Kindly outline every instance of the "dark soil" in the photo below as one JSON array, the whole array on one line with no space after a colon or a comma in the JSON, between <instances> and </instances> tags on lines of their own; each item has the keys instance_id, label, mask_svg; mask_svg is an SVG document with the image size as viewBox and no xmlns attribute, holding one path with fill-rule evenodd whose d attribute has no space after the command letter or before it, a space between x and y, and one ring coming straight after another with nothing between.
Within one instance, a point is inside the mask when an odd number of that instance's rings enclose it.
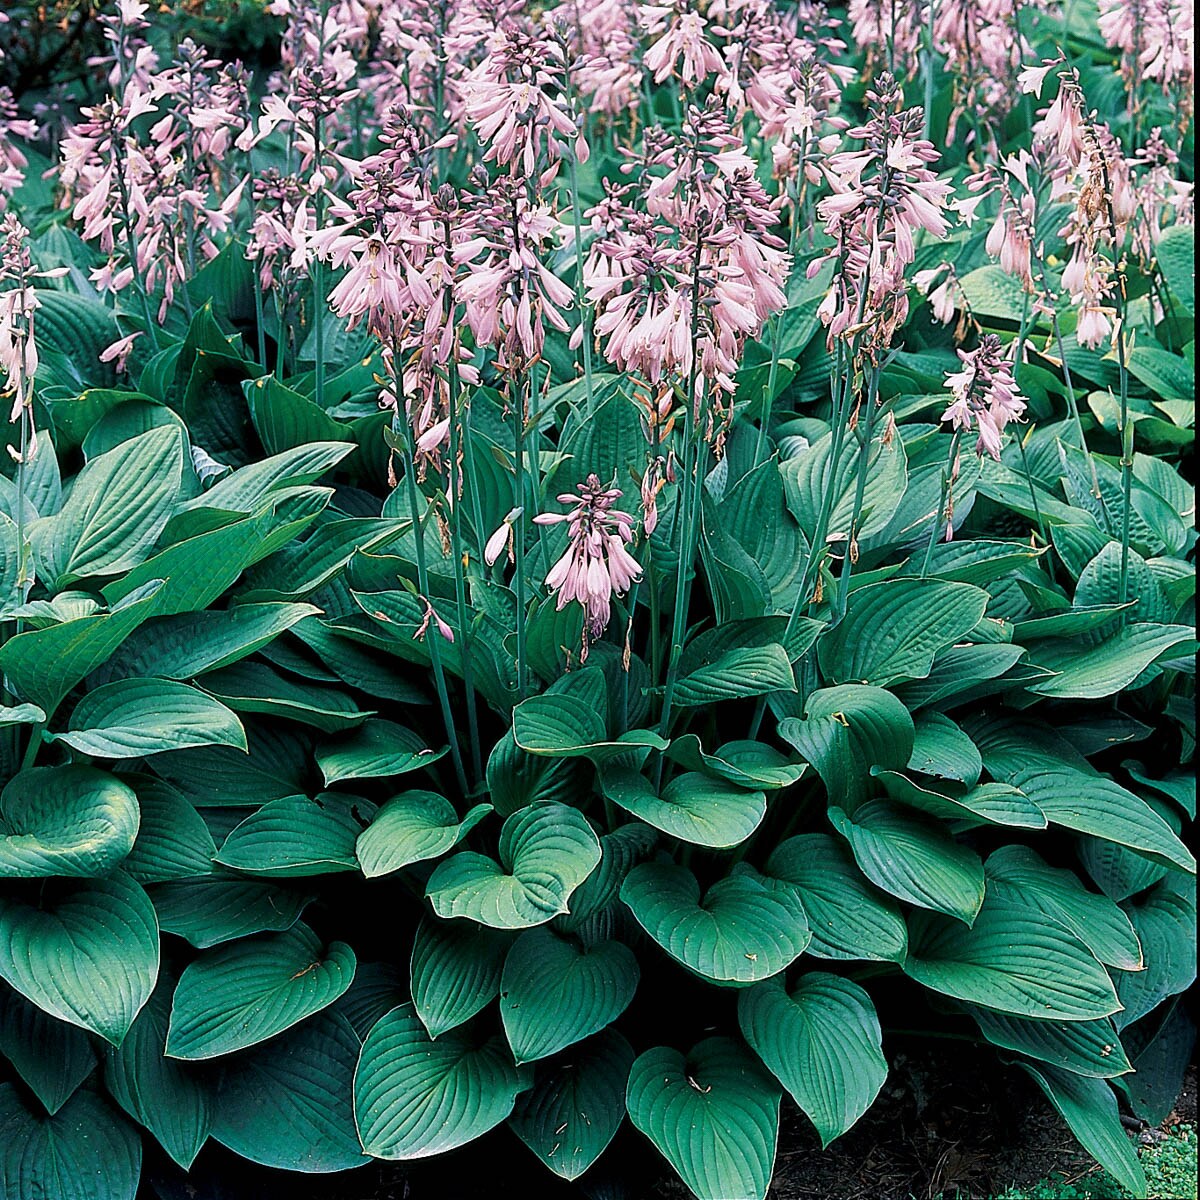
<instances>
[{"instance_id":1,"label":"dark soil","mask_svg":"<svg viewBox=\"0 0 1200 1200\"><path fill-rule=\"evenodd\" d=\"M893 1049L891 1074L873 1107L853 1129L823 1152L806 1118L786 1102L770 1200L981 1200L1016 1184L1031 1184L1057 1170L1076 1180L1097 1170L1030 1080L1020 1070L999 1066L995 1054L963 1042L946 1042L936 1050L924 1041ZM189 1178L160 1163L148 1163L146 1200L691 1200L688 1191L666 1175L658 1155L626 1124L602 1160L575 1187L553 1179L506 1129L499 1129L461 1152L427 1162L373 1165L333 1178L283 1175L254 1168L210 1144ZM1183 1092L1162 1128L1196 1120L1196 1069L1188 1068ZM1158 1131L1146 1130L1139 1137L1152 1140Z\"/></svg>"}]
</instances>

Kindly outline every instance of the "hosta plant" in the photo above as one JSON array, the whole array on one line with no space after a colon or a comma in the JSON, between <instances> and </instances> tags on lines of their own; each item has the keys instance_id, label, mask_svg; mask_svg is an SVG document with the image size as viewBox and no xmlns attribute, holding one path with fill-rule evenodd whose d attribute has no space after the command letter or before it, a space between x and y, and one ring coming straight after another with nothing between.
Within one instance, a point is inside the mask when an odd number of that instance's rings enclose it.
<instances>
[{"instance_id":1,"label":"hosta plant","mask_svg":"<svg viewBox=\"0 0 1200 1200\"><path fill-rule=\"evenodd\" d=\"M899 1038L970 1038L1029 1075L1089 1152L1131 1190L1143 1184L1121 1112L1159 1121L1174 1100L1194 1034L1183 997L1194 977L1195 861L1182 836L1194 813L1194 636L1189 129L1172 124L1184 67L1135 55L1115 21L1048 5L1008 14L1017 49L963 67L963 30L937 13L853 4L849 49L821 14L755 4L595 11L303 3L277 4L281 64L260 107L258 82L124 2L103 16L110 57L49 146L0 106L0 196L9 193L0 276L0 369L12 412L0 499L0 982L0 1182L4 1195L133 1200L145 1145L186 1173L212 1141L253 1164L316 1175L448 1154L505 1125L543 1168L585 1189L624 1125L702 1200L766 1196L782 1114L803 1115L825 1147L871 1108Z\"/></svg>"}]
</instances>

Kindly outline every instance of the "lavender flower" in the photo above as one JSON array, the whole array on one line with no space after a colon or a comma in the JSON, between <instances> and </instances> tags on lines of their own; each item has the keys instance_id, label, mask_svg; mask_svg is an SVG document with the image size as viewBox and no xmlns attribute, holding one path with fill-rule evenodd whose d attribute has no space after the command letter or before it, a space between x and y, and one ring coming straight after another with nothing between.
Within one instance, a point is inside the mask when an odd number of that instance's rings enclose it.
<instances>
[{"instance_id":1,"label":"lavender flower","mask_svg":"<svg viewBox=\"0 0 1200 1200\"><path fill-rule=\"evenodd\" d=\"M1026 406L1018 391L1010 366L1004 359L1000 339L992 334L986 334L975 351L957 351L965 367L962 371L946 375L946 386L955 399L940 418L944 422L949 421L956 430L978 429L977 454L988 453L998 461L1000 457L1002 432L1010 422L1019 420Z\"/></svg>"}]
</instances>

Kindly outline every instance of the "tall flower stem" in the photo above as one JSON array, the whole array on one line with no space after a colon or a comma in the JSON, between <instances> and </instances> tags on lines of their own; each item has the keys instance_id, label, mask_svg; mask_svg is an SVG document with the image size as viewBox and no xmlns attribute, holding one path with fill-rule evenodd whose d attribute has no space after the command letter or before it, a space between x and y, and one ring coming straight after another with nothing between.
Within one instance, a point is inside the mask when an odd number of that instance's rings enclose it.
<instances>
[{"instance_id":1,"label":"tall flower stem","mask_svg":"<svg viewBox=\"0 0 1200 1200\"><path fill-rule=\"evenodd\" d=\"M1017 443L1039 533L1041 540L1046 542L1046 530L1036 492L1036 488L1029 467L1024 439L1017 437ZM1024 351L1028 333L1030 305L1029 293L1025 293L1020 327L1015 350L1012 372L1014 383L1019 386L1019 370L1024 360Z\"/></svg>"},{"instance_id":2,"label":"tall flower stem","mask_svg":"<svg viewBox=\"0 0 1200 1200\"><path fill-rule=\"evenodd\" d=\"M454 573L457 616L467 713L473 777L477 784L483 780L483 774L477 708L473 677L471 646L472 634L468 626L468 610L466 600L465 567L460 521L461 475L459 465L459 423L458 402L460 387L457 357L457 345L454 346L449 362L449 420L450 458L448 471L450 495L449 524ZM455 320L452 311L449 320Z\"/></svg>"},{"instance_id":3,"label":"tall flower stem","mask_svg":"<svg viewBox=\"0 0 1200 1200\"><path fill-rule=\"evenodd\" d=\"M933 515L930 532L921 571L921 579L927 577L938 535L946 516L945 511L955 464L958 456L962 437L962 428L956 428L952 438L947 463L943 470L938 505Z\"/></svg>"},{"instance_id":4,"label":"tall flower stem","mask_svg":"<svg viewBox=\"0 0 1200 1200\"><path fill-rule=\"evenodd\" d=\"M513 508L518 509L524 508L525 494L525 431L527 403L526 398L531 387L531 376L527 371L519 382L515 379L511 382L509 400L513 423L514 453L514 473ZM516 641L516 661L519 696L523 700L527 693L527 668L525 620L526 616L526 578L524 522L517 522L514 529L515 539Z\"/></svg>"},{"instance_id":5,"label":"tall flower stem","mask_svg":"<svg viewBox=\"0 0 1200 1200\"><path fill-rule=\"evenodd\" d=\"M870 467L870 460L881 368L877 365L872 368L870 382L864 403L866 408L865 428L854 427L859 449L859 458L854 501L848 539L840 576L835 607L835 623L841 620L846 610L853 561L856 556L857 537Z\"/></svg>"},{"instance_id":6,"label":"tall flower stem","mask_svg":"<svg viewBox=\"0 0 1200 1200\"><path fill-rule=\"evenodd\" d=\"M931 139L931 116L934 92L935 53L934 48L934 28L936 12L936 0L929 0L925 36L925 54L923 121L922 137L926 140Z\"/></svg>"},{"instance_id":7,"label":"tall flower stem","mask_svg":"<svg viewBox=\"0 0 1200 1200\"><path fill-rule=\"evenodd\" d=\"M584 262L582 240L582 226L577 174L577 146L573 144L568 158L576 266L575 293L581 328L587 414L591 416L595 409L593 377L591 315L584 292ZM568 99L573 95L568 85Z\"/></svg>"},{"instance_id":8,"label":"tall flower stem","mask_svg":"<svg viewBox=\"0 0 1200 1200\"><path fill-rule=\"evenodd\" d=\"M401 359L398 346L394 348L393 361L395 371L397 408L393 421L393 432L397 434L400 445L414 538L418 575L418 586L423 597L431 604L419 495L416 483L412 428L406 416L406 403L403 390ZM450 705L439 641L440 636L436 629L430 629L426 636L440 709L450 748L453 765L460 786L465 796L469 789L458 736Z\"/></svg>"}]
</instances>

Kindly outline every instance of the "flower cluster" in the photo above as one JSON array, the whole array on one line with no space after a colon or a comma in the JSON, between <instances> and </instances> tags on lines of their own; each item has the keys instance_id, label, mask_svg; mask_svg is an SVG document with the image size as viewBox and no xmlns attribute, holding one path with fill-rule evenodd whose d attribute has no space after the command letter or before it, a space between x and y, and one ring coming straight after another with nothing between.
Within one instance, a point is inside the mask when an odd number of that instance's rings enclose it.
<instances>
[{"instance_id":1,"label":"flower cluster","mask_svg":"<svg viewBox=\"0 0 1200 1200\"><path fill-rule=\"evenodd\" d=\"M964 365L961 371L947 374L945 383L955 400L942 415L941 421L950 423L956 430L977 431L976 451L980 454L986 453L999 461L1003 432L1009 423L1020 419L1026 405L1019 392L1009 364L1005 359L1002 344L995 334L986 334L974 351L957 351Z\"/></svg>"},{"instance_id":2,"label":"flower cluster","mask_svg":"<svg viewBox=\"0 0 1200 1200\"><path fill-rule=\"evenodd\" d=\"M641 568L625 547L632 539L633 517L614 506L623 494L618 487L605 488L595 474L591 474L578 487L579 497L567 493L558 496L559 503L573 506L569 513L541 514L533 519L542 526L567 522L568 548L546 575L546 586L557 595L557 607L560 611L573 600L582 606L585 616L582 658L586 659L588 639L599 637L607 627L611 616L611 598L625 593L641 575Z\"/></svg>"}]
</instances>

